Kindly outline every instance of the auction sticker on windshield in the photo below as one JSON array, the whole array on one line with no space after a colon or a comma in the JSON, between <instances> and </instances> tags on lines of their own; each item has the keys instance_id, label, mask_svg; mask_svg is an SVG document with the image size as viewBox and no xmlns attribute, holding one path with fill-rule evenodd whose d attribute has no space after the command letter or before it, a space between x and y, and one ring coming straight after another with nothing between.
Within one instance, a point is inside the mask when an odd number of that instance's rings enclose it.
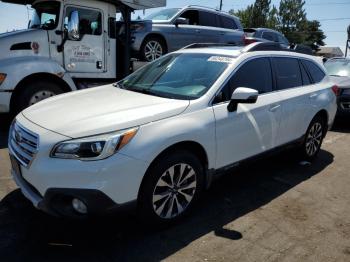
<instances>
[{"instance_id":1,"label":"auction sticker on windshield","mask_svg":"<svg viewBox=\"0 0 350 262\"><path fill-rule=\"evenodd\" d=\"M231 63L233 63L235 60L236 59L232 57L218 56L211 56L208 60L208 61L213 62Z\"/></svg>"}]
</instances>

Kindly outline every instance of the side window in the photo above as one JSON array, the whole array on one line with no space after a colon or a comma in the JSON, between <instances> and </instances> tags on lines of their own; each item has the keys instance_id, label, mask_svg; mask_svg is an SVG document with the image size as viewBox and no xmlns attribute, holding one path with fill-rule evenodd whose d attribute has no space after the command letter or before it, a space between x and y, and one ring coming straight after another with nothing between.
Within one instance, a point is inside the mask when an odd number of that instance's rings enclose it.
<instances>
[{"instance_id":1,"label":"side window","mask_svg":"<svg viewBox=\"0 0 350 262\"><path fill-rule=\"evenodd\" d=\"M238 28L234 20L224 16L220 16L222 27L228 29L238 29Z\"/></svg>"},{"instance_id":2,"label":"side window","mask_svg":"<svg viewBox=\"0 0 350 262\"><path fill-rule=\"evenodd\" d=\"M247 62L239 68L237 72L235 73L223 89L221 101L226 101L230 100L233 92L236 88L240 87L244 87L251 88L257 90L261 94L273 91L272 90L273 83L272 76L272 72L270 62L268 58L257 58Z\"/></svg>"},{"instance_id":3,"label":"side window","mask_svg":"<svg viewBox=\"0 0 350 262\"><path fill-rule=\"evenodd\" d=\"M101 35L102 33L102 16L101 12L93 10L80 8L72 7L68 7L66 10L66 16L64 21L68 21L69 18L71 13L72 12L76 10L79 12L79 28L82 35Z\"/></svg>"},{"instance_id":4,"label":"side window","mask_svg":"<svg viewBox=\"0 0 350 262\"><path fill-rule=\"evenodd\" d=\"M109 17L108 20L108 34L110 38L115 39L116 37L116 19L112 17Z\"/></svg>"},{"instance_id":5,"label":"side window","mask_svg":"<svg viewBox=\"0 0 350 262\"><path fill-rule=\"evenodd\" d=\"M307 60L302 60L302 62L305 66L309 72L314 82L314 83L318 83L322 81L326 75L325 74L315 63Z\"/></svg>"},{"instance_id":6,"label":"side window","mask_svg":"<svg viewBox=\"0 0 350 262\"><path fill-rule=\"evenodd\" d=\"M208 12L202 11L200 11L199 14L199 25L203 26L218 27L217 23L216 14Z\"/></svg>"},{"instance_id":7,"label":"side window","mask_svg":"<svg viewBox=\"0 0 350 262\"><path fill-rule=\"evenodd\" d=\"M308 74L307 71L306 71L304 66L301 62L301 60L299 64L300 66L301 72L303 84L304 86L312 84L312 83Z\"/></svg>"},{"instance_id":8,"label":"side window","mask_svg":"<svg viewBox=\"0 0 350 262\"><path fill-rule=\"evenodd\" d=\"M188 19L189 23L189 25L198 25L199 23L199 12L195 10L190 10L186 11L180 15L181 18L185 18Z\"/></svg>"},{"instance_id":9,"label":"side window","mask_svg":"<svg viewBox=\"0 0 350 262\"><path fill-rule=\"evenodd\" d=\"M263 38L270 41L275 41L275 34L271 32L263 32L262 34L262 38Z\"/></svg>"},{"instance_id":10,"label":"side window","mask_svg":"<svg viewBox=\"0 0 350 262\"><path fill-rule=\"evenodd\" d=\"M289 43L287 39L281 35L278 34L277 36L278 38L278 42L281 43L286 44L284 45L289 45Z\"/></svg>"},{"instance_id":11,"label":"side window","mask_svg":"<svg viewBox=\"0 0 350 262\"><path fill-rule=\"evenodd\" d=\"M273 58L275 68L277 83L277 90L281 90L303 86L302 79L298 60L293 58Z\"/></svg>"}]
</instances>

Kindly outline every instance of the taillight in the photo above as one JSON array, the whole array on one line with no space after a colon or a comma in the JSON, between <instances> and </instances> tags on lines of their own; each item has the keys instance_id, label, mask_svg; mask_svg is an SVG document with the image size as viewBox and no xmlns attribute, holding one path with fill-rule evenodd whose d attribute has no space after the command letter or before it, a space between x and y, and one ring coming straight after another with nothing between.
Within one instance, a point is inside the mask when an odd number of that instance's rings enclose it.
<instances>
[{"instance_id":1,"label":"taillight","mask_svg":"<svg viewBox=\"0 0 350 262\"><path fill-rule=\"evenodd\" d=\"M247 45L257 42L257 40L255 39L243 37L245 38L242 40L244 40L244 44Z\"/></svg>"},{"instance_id":2,"label":"taillight","mask_svg":"<svg viewBox=\"0 0 350 262\"><path fill-rule=\"evenodd\" d=\"M340 89L337 85L333 85L332 88L331 88L335 95L338 96L340 95Z\"/></svg>"}]
</instances>

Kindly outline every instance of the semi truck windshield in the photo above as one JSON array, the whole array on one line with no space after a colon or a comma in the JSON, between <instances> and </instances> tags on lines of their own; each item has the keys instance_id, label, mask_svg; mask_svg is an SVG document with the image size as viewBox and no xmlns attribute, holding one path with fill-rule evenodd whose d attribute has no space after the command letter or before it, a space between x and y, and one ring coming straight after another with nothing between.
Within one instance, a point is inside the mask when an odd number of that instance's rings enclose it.
<instances>
[{"instance_id":1,"label":"semi truck windshield","mask_svg":"<svg viewBox=\"0 0 350 262\"><path fill-rule=\"evenodd\" d=\"M51 30L56 28L59 18L60 8L60 4L59 2L49 1L41 2L33 6L34 11L29 26L29 28L39 28L47 30Z\"/></svg>"}]
</instances>

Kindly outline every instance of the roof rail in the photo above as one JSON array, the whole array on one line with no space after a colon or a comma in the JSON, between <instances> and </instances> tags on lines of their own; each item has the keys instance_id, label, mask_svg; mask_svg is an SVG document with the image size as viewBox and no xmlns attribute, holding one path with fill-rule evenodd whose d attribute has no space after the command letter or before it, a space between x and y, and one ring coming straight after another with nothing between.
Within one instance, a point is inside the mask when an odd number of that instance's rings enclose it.
<instances>
[{"instance_id":1,"label":"roof rail","mask_svg":"<svg viewBox=\"0 0 350 262\"><path fill-rule=\"evenodd\" d=\"M273 42L256 42L245 47L242 51L243 52L263 51L292 51L292 50L282 47L279 43Z\"/></svg>"},{"instance_id":2,"label":"roof rail","mask_svg":"<svg viewBox=\"0 0 350 262\"><path fill-rule=\"evenodd\" d=\"M207 9L212 10L219 11L223 11L215 8L199 5L188 5L185 7L198 7Z\"/></svg>"},{"instance_id":3,"label":"roof rail","mask_svg":"<svg viewBox=\"0 0 350 262\"><path fill-rule=\"evenodd\" d=\"M238 45L231 44L215 43L194 43L189 45L188 45L182 48L182 50L185 49L191 49L200 48L217 47L234 47Z\"/></svg>"}]
</instances>

